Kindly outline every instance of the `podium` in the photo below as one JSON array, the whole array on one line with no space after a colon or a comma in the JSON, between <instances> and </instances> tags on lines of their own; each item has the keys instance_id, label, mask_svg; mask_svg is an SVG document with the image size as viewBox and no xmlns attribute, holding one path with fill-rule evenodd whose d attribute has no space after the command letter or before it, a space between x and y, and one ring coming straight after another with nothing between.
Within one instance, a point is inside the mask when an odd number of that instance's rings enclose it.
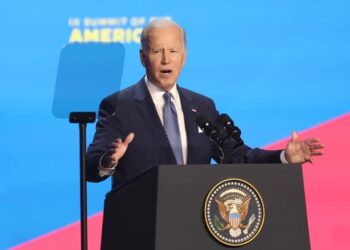
<instances>
[{"instance_id":1,"label":"podium","mask_svg":"<svg viewBox=\"0 0 350 250\"><path fill-rule=\"evenodd\" d=\"M263 202L264 219L258 234L251 241L238 247L241 250L259 249L278 250L299 250L310 249L303 182L301 165L263 164L226 164L224 165L197 165L177 166L165 165L152 168L124 185L108 193L105 200L101 250L135 250L139 249L148 250L209 250L232 249L233 247L219 241L221 236L214 236L208 228L208 222L205 218L205 207L208 201L208 195L218 183L228 179L237 179L253 185ZM242 202L238 202L237 208L243 207ZM238 200L235 195L229 199ZM222 222L224 217L217 216ZM221 229L225 233L229 232L225 229ZM223 193L219 198L225 198ZM214 200L212 206L216 206Z\"/></svg>"}]
</instances>

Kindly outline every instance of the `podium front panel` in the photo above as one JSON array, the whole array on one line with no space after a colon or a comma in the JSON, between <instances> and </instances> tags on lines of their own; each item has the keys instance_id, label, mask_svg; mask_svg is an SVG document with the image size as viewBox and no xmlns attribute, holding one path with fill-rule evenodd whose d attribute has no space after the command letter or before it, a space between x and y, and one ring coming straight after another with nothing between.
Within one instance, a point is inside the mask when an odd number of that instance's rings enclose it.
<instances>
[{"instance_id":1,"label":"podium front panel","mask_svg":"<svg viewBox=\"0 0 350 250\"><path fill-rule=\"evenodd\" d=\"M265 209L265 218L263 226L259 234L249 243L238 248L243 250L254 249L299 250L310 249L303 184L302 171L300 165L264 164L232 164L228 165L199 165L177 166L162 166L156 167L119 190L115 190L107 196L106 205L110 206L108 200L119 200L111 203L116 207L120 204L136 204L127 200L137 195L140 199L139 213L133 208L121 210L113 208L105 211L105 219L109 225L115 225L108 229L105 225L103 235L109 230L118 231L118 235L113 236L112 248L102 248L107 249L129 250L137 248L155 250L194 250L232 249L232 247L222 244L210 234L204 219L204 204L209 191L217 184L225 179L236 178L251 183L258 191L264 203ZM126 220L121 229L117 227L119 219L119 225L121 221ZM120 192L127 194L122 197L118 194Z\"/></svg>"}]
</instances>

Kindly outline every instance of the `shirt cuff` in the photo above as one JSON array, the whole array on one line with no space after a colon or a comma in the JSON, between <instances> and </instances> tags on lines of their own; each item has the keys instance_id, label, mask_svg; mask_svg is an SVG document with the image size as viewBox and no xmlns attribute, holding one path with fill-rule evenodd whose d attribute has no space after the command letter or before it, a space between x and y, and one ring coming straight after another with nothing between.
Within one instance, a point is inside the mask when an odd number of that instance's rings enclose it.
<instances>
[{"instance_id":1,"label":"shirt cuff","mask_svg":"<svg viewBox=\"0 0 350 250\"><path fill-rule=\"evenodd\" d=\"M285 150L282 150L280 156L281 162L284 164L288 164L289 163L286 158L285 155Z\"/></svg>"},{"instance_id":2,"label":"shirt cuff","mask_svg":"<svg viewBox=\"0 0 350 250\"><path fill-rule=\"evenodd\" d=\"M105 155L104 153L100 158L99 163L98 169L100 177L109 176L113 175L115 171L116 167L118 163L117 161L112 167L108 168L102 166L102 160Z\"/></svg>"}]
</instances>

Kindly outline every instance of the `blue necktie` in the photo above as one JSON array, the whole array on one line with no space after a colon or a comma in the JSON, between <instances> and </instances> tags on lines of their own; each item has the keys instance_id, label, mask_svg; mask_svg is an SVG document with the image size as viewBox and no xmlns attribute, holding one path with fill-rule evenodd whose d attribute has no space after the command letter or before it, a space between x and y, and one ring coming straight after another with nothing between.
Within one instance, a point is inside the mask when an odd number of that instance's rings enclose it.
<instances>
[{"instance_id":1,"label":"blue necktie","mask_svg":"<svg viewBox=\"0 0 350 250\"><path fill-rule=\"evenodd\" d=\"M180 165L184 164L180 134L176 109L174 104L171 99L172 95L171 93L167 92L165 92L163 96L165 103L163 113L163 121L165 130L173 151L176 159L177 164L181 164Z\"/></svg>"}]
</instances>

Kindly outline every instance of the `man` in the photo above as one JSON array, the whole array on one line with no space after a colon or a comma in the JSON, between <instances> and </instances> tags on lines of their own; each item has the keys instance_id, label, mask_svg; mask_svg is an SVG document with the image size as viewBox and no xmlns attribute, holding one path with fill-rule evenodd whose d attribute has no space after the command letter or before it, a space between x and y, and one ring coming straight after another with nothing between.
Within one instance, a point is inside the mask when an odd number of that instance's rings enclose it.
<instances>
[{"instance_id":1,"label":"man","mask_svg":"<svg viewBox=\"0 0 350 250\"><path fill-rule=\"evenodd\" d=\"M101 181L112 175L112 186L115 187L126 182L141 173L154 166L162 164L209 164L212 158L219 159L220 155L211 141L198 128L195 121L198 116L203 114L211 121L215 121L218 116L214 103L211 99L178 86L176 82L186 61L186 39L184 30L177 24L168 20L157 20L150 23L143 31L141 37L140 59L146 70L146 75L136 84L104 99L101 103L99 113L99 118L94 139L87 152L87 170L88 180L96 182ZM312 156L321 155L323 146L319 144L317 139L298 140L298 135L294 132L285 150L270 151L259 149L252 149L245 145L234 151L230 159L230 163L303 163L312 160Z\"/></svg>"}]
</instances>

